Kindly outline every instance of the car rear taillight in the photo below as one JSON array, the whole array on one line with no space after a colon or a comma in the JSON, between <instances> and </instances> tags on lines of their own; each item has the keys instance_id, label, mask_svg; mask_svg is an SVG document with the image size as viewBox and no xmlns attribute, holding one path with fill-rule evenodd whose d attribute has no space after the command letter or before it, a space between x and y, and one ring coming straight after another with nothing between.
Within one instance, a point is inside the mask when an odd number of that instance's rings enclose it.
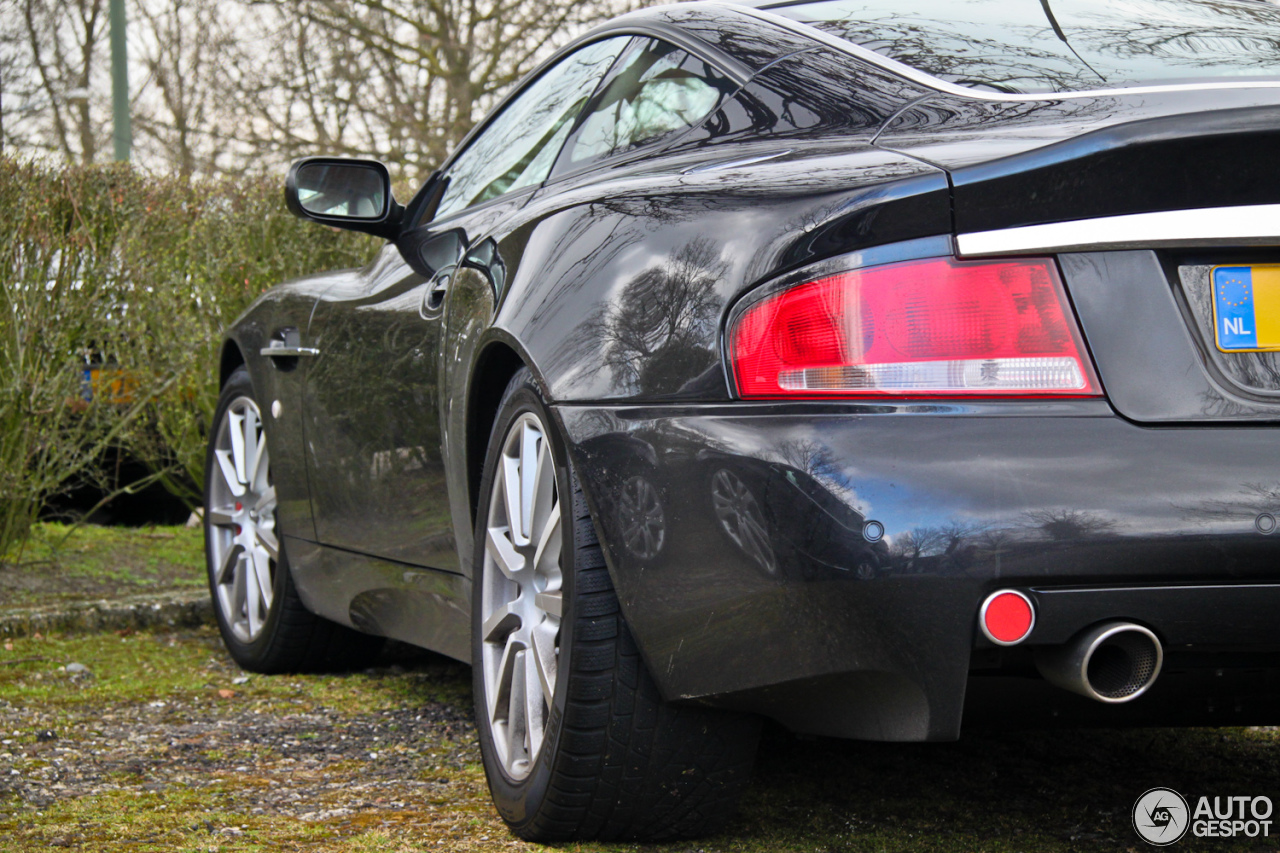
<instances>
[{"instance_id":1,"label":"car rear taillight","mask_svg":"<svg viewBox=\"0 0 1280 853\"><path fill-rule=\"evenodd\" d=\"M743 398L798 398L900 395L927 396L1094 396L1101 393L1052 259L967 262L938 258L856 270L793 286L754 303L730 322L728 347L738 392Z\"/></svg>"}]
</instances>

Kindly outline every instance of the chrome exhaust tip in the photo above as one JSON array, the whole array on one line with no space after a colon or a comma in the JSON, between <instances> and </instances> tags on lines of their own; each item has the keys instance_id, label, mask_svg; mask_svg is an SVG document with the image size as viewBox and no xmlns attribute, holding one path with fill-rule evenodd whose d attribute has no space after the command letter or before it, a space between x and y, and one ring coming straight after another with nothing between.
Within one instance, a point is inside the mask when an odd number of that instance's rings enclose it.
<instances>
[{"instance_id":1,"label":"chrome exhaust tip","mask_svg":"<svg viewBox=\"0 0 1280 853\"><path fill-rule=\"evenodd\" d=\"M1062 646L1037 650L1035 663L1043 678L1057 686L1103 703L1116 704L1131 701L1146 692L1159 675L1163 661L1162 645L1152 631L1135 623L1109 622L1087 628Z\"/></svg>"}]
</instances>

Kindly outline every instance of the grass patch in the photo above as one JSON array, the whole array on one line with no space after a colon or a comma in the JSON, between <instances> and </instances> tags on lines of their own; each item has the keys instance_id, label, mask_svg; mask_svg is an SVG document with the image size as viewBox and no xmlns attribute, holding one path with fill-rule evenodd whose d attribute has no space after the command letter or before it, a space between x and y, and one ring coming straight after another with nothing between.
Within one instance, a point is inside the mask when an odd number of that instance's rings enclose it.
<instances>
[{"instance_id":1,"label":"grass patch","mask_svg":"<svg viewBox=\"0 0 1280 853\"><path fill-rule=\"evenodd\" d=\"M0 562L0 600L8 606L28 606L179 589L195 589L205 586L202 529L173 526L134 528L85 525L74 527L59 523L39 523L33 528L32 535L20 557Z\"/></svg>"},{"instance_id":2,"label":"grass patch","mask_svg":"<svg viewBox=\"0 0 1280 853\"><path fill-rule=\"evenodd\" d=\"M216 628L206 627L178 634L139 633L15 639L5 641L0 652L0 697L20 705L70 709L143 703L206 703L214 708L247 707L258 712L309 711L319 706L357 715L402 707L412 702L425 701L467 704L470 700L468 668L435 657L431 666L409 670L395 664L358 673L268 677L244 673L227 657ZM73 663L87 668L87 672L67 671Z\"/></svg>"}]
</instances>

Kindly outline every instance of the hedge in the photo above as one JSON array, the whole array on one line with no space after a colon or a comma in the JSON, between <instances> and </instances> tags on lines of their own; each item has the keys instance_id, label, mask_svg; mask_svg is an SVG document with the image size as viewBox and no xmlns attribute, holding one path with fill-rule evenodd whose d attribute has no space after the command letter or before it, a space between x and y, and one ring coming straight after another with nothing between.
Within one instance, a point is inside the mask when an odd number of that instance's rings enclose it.
<instances>
[{"instance_id":1,"label":"hedge","mask_svg":"<svg viewBox=\"0 0 1280 853\"><path fill-rule=\"evenodd\" d=\"M217 351L222 330L261 292L280 281L321 270L361 265L373 254L373 239L304 223L285 211L280 181L254 178L201 181L150 175L126 166L52 168L0 158L0 507L0 558L19 549L44 502L72 483L100 478L104 454L119 449L147 463L152 474L193 505L199 502L206 435L217 393Z\"/></svg>"}]
</instances>

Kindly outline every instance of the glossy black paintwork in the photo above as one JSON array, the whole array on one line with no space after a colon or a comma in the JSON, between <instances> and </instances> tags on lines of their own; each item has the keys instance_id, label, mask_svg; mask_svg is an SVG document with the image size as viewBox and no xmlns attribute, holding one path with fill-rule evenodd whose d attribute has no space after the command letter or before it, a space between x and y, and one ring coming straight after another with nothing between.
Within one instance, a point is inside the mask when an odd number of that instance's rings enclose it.
<instances>
[{"instance_id":1,"label":"glossy black paintwork","mask_svg":"<svg viewBox=\"0 0 1280 853\"><path fill-rule=\"evenodd\" d=\"M845 251L946 231L946 177L912 160L852 142L839 147L816 143L770 160L768 170L752 166L685 173L698 159L687 153L649 160L573 185L546 189L520 213L528 219L528 249L518 268L508 263L511 284L500 305L496 325L524 343L553 400L656 399L729 399L719 352L720 324L728 306L745 288L839 248Z\"/></svg>"},{"instance_id":2,"label":"glossy black paintwork","mask_svg":"<svg viewBox=\"0 0 1280 853\"><path fill-rule=\"evenodd\" d=\"M315 538L303 432L303 393L307 370L301 358L269 359L258 354L275 339L297 346L304 340L312 309L319 295L337 284L351 280L358 273L347 271L309 277L276 288L263 295L237 320L224 347L221 362L221 380L225 380L237 365L246 364L255 389L271 448L271 468L278 498L277 523L292 535ZM270 414L276 400L281 404L279 417Z\"/></svg>"},{"instance_id":3,"label":"glossy black paintwork","mask_svg":"<svg viewBox=\"0 0 1280 853\"><path fill-rule=\"evenodd\" d=\"M308 362L304 408L308 466L313 489L313 510L318 541L348 550L445 569L457 568L443 485L443 468L440 446L438 383L439 324L421 310L429 296L427 282L407 267L394 247L387 247L366 278L324 292L314 310L306 337L321 354Z\"/></svg>"},{"instance_id":4,"label":"glossy black paintwork","mask_svg":"<svg viewBox=\"0 0 1280 853\"><path fill-rule=\"evenodd\" d=\"M1023 102L974 101L946 95L931 96L895 118L877 138L878 145L916 156L949 169L955 188L956 227L963 232L1149 211L1280 202L1280 165L1272 155L1280 143L1280 88L1264 89L1162 92Z\"/></svg>"},{"instance_id":5,"label":"glossy black paintwork","mask_svg":"<svg viewBox=\"0 0 1280 853\"><path fill-rule=\"evenodd\" d=\"M1280 400L1251 393L1216 368L1211 324L1197 323L1176 277L1177 262L1163 263L1154 251L1072 253L1059 256L1059 262L1104 389L1118 412L1136 421L1153 423L1280 421ZM1259 382L1280 390L1280 377L1257 378ZM1252 256L1266 259L1266 250L1255 250Z\"/></svg>"},{"instance_id":6,"label":"glossy black paintwork","mask_svg":"<svg viewBox=\"0 0 1280 853\"><path fill-rule=\"evenodd\" d=\"M1052 595L1063 588L1276 582L1280 540L1257 532L1257 515L1280 512L1275 403L1214 368L1178 270L1233 255L1139 252L1063 255L1060 266L1108 398L1051 402L926 400L746 404L734 399L721 352L725 323L744 298L768 288L859 266L952 253L955 232L1133 208L1137 201L1102 187L1098 162L1167 144L1192 156L1175 117L1212 108L1263 121L1277 96L1264 92L1101 97L1003 104L934 93L732 9L692 4L637 13L595 33L672 34L743 82L705 121L669 142L436 221L421 221L437 184L429 183L407 210L412 226L366 268L284 285L259 300L232 328L224 363L247 360L261 402L282 400L283 416L266 424L293 574L307 606L332 619L466 659L476 487L496 400L516 366L533 370L581 477L629 623L663 694L763 712L801 730L898 741L956 736L971 674L990 650L975 649L977 606L994 587L1020 584ZM274 365L256 354L281 329L322 355ZM1203 201L1184 181L1139 206ZM1097 615L1088 605L1060 617L1062 632ZM1181 626L1207 631L1217 612L1206 610ZM1245 158L1255 176L1269 174L1261 157ZM1244 640L1274 643L1264 624Z\"/></svg>"},{"instance_id":7,"label":"glossy black paintwork","mask_svg":"<svg viewBox=\"0 0 1280 853\"><path fill-rule=\"evenodd\" d=\"M1081 624L1109 619L1127 619L1146 624L1161 624L1164 641L1171 647L1229 646L1257 644L1259 637L1273 636L1272 629L1276 613L1280 611L1280 584L1234 584L1217 586L1172 585L1155 587L1047 588L1029 590L1037 606L1037 618L1032 640L1036 643L1050 644L1067 641Z\"/></svg>"},{"instance_id":8,"label":"glossy black paintwork","mask_svg":"<svg viewBox=\"0 0 1280 853\"><path fill-rule=\"evenodd\" d=\"M1058 589L1081 585L1219 584L1275 580L1278 542L1255 527L1258 515L1280 510L1275 494L1252 484L1280 482L1272 429L1148 429L1128 423L1100 403L1043 404L1015 414L998 402L976 407L813 407L808 414L767 405L687 409L678 413L565 405L560 411L583 480L592 484L594 518L602 530L629 619L652 671L668 694L766 711L799 728L848 736L905 739L949 737L958 732L977 604L996 585ZM770 470L773 476L749 479L774 558L772 571L726 536L712 501L714 471ZM627 520L615 503L636 471L656 484L671 518L660 554L638 555L627 544ZM1211 637L1221 614L1211 607L1195 614L1147 607L1131 615L1176 639ZM810 689L817 696L872 690L890 697L863 716L795 698ZM850 519L878 520L886 532L872 572L859 564L873 546L851 532ZM1114 612L1086 608L1051 625L1045 641L1057 641ZM1256 623L1218 641L1280 642L1274 622ZM813 496L817 488L841 509L835 513ZM823 551L833 539L845 543L842 555Z\"/></svg>"}]
</instances>

